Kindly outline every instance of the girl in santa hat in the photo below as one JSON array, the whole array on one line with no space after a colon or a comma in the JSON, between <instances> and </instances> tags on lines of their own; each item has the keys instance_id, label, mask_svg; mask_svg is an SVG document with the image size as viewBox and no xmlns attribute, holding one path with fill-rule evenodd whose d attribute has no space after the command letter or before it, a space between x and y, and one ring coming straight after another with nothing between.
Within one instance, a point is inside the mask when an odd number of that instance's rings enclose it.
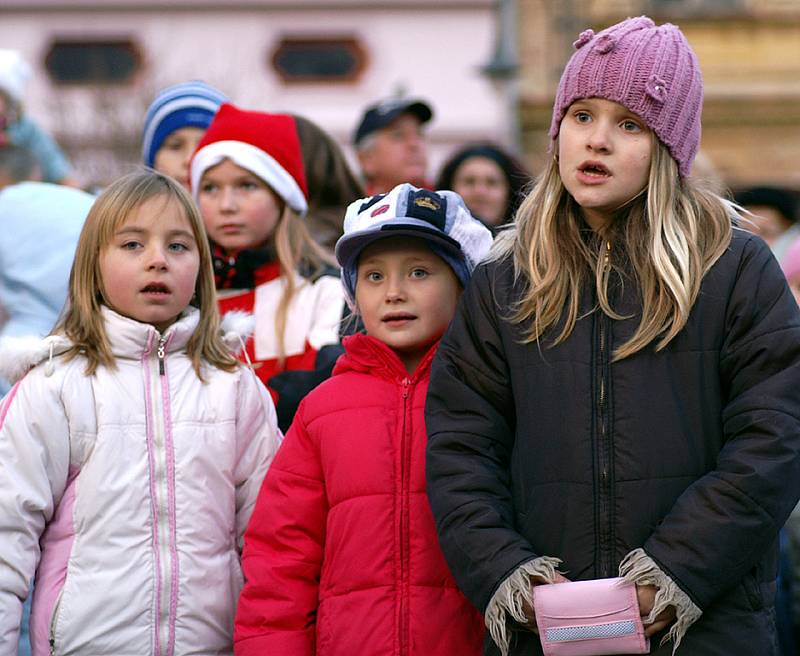
<instances>
[{"instance_id":1,"label":"girl in santa hat","mask_svg":"<svg viewBox=\"0 0 800 656\"><path fill-rule=\"evenodd\" d=\"M246 345L245 357L249 359L258 377L268 386L277 405L280 427L286 431L301 397L328 373L339 351L339 325L345 303L340 282L323 250L312 239L303 220L307 210L307 187L296 123L293 116L246 111L224 103L199 144L190 164L191 189L200 207L211 243L221 314L240 309L255 314L256 331Z\"/></svg>"}]
</instances>

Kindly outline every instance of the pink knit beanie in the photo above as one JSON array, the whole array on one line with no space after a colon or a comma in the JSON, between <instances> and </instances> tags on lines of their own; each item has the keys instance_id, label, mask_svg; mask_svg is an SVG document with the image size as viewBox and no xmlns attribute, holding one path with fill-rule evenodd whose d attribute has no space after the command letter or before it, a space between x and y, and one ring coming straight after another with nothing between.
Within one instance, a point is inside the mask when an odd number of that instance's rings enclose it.
<instances>
[{"instance_id":1,"label":"pink knit beanie","mask_svg":"<svg viewBox=\"0 0 800 656\"><path fill-rule=\"evenodd\" d=\"M566 65L558 87L550 130L551 140L558 136L560 124L568 107L577 99L595 97L618 102L642 119L667 147L679 166L680 176L687 177L699 146L701 130L700 120L703 98L703 83L697 59L688 42L677 26L668 23L658 26L647 16L627 19L596 34L591 30L583 31L574 45L577 50Z\"/></svg>"}]
</instances>

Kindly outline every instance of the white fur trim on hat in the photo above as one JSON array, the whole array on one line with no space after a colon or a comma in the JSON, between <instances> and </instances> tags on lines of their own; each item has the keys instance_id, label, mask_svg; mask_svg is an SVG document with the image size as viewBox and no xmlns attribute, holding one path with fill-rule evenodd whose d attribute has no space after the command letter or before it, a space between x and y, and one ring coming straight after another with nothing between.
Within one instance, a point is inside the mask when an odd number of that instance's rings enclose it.
<instances>
[{"instance_id":1,"label":"white fur trim on hat","mask_svg":"<svg viewBox=\"0 0 800 656\"><path fill-rule=\"evenodd\" d=\"M191 186L194 197L198 198L200 181L205 171L221 162L225 159L229 159L237 165L250 171L265 182L296 212L302 216L306 214L308 207L304 194L293 176L272 157L262 149L242 141L227 140L213 142L202 148L194 155L191 164Z\"/></svg>"}]
</instances>

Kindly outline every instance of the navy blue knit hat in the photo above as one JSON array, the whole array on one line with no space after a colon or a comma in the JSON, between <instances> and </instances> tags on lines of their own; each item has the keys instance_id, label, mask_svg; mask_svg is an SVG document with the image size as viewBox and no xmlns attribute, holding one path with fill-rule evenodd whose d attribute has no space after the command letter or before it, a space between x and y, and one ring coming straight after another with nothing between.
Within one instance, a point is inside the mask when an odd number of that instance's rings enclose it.
<instances>
[{"instance_id":1,"label":"navy blue knit hat","mask_svg":"<svg viewBox=\"0 0 800 656\"><path fill-rule=\"evenodd\" d=\"M142 155L145 165L152 167L157 152L168 135L178 129L186 127L196 127L204 130L208 128L221 104L229 100L222 92L201 81L193 81L168 87L159 93L146 112L144 126Z\"/></svg>"}]
</instances>

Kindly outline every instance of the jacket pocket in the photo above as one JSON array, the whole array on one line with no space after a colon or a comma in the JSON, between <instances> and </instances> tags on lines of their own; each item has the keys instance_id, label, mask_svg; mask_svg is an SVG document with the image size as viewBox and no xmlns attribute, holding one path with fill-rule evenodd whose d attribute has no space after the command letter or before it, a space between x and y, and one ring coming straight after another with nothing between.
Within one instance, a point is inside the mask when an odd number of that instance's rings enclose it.
<instances>
[{"instance_id":1,"label":"jacket pocket","mask_svg":"<svg viewBox=\"0 0 800 656\"><path fill-rule=\"evenodd\" d=\"M59 593L54 606L50 621L48 638L50 649L50 656L56 656L57 650L56 652L57 645L56 632L58 621L58 616L64 592L65 586L63 586Z\"/></svg>"},{"instance_id":2,"label":"jacket pocket","mask_svg":"<svg viewBox=\"0 0 800 656\"><path fill-rule=\"evenodd\" d=\"M742 583L748 603L753 611L758 611L764 609L764 602L758 577L758 569L755 567L744 576Z\"/></svg>"}]
</instances>

